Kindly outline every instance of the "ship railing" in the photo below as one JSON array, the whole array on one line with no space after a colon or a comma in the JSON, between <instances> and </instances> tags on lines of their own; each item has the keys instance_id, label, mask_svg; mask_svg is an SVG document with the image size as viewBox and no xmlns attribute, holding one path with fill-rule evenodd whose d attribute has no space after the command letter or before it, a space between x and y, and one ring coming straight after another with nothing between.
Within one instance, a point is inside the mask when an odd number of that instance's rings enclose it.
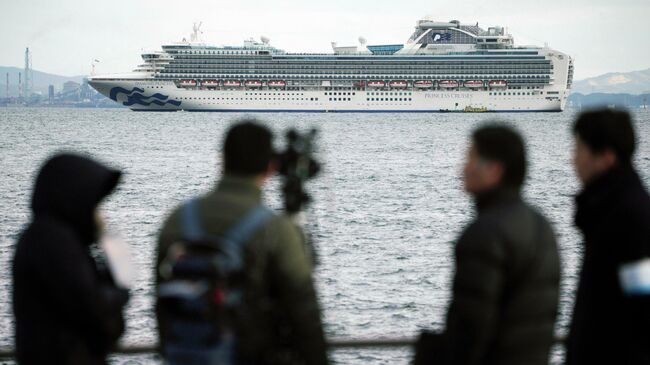
<instances>
[{"instance_id":1,"label":"ship railing","mask_svg":"<svg viewBox=\"0 0 650 365\"><path fill-rule=\"evenodd\" d=\"M328 348L330 351L334 350L357 349L386 349L411 348L414 346L417 339L416 337L404 337L400 338L381 338L353 339L333 338L328 340ZM140 355L153 355L158 353L159 349L156 344L146 344L144 345L122 345L112 352L112 355L125 355L129 356ZM0 349L0 360L11 360L15 358L15 352L11 349ZM555 338L555 345L564 345L565 339L562 335Z\"/></svg>"}]
</instances>

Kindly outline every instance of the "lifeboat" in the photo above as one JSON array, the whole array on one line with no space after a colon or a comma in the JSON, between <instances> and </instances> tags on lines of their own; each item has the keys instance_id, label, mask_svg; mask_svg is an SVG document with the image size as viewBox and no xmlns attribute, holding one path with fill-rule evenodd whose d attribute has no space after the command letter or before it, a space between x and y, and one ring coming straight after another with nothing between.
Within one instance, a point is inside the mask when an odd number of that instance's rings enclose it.
<instances>
[{"instance_id":1,"label":"lifeboat","mask_svg":"<svg viewBox=\"0 0 650 365\"><path fill-rule=\"evenodd\" d=\"M286 86L286 82L281 80L273 80L267 82L268 87L273 88L280 88Z\"/></svg>"},{"instance_id":2,"label":"lifeboat","mask_svg":"<svg viewBox=\"0 0 650 365\"><path fill-rule=\"evenodd\" d=\"M506 87L507 85L507 81L503 80L491 80L488 82L488 86L492 88L497 88Z\"/></svg>"},{"instance_id":3,"label":"lifeboat","mask_svg":"<svg viewBox=\"0 0 650 365\"><path fill-rule=\"evenodd\" d=\"M237 87L241 85L241 82L237 80L227 80L223 81L223 86L226 87Z\"/></svg>"},{"instance_id":4,"label":"lifeboat","mask_svg":"<svg viewBox=\"0 0 650 365\"><path fill-rule=\"evenodd\" d=\"M262 82L258 80L248 80L245 82L245 86L251 88L258 88L262 86Z\"/></svg>"},{"instance_id":5,"label":"lifeboat","mask_svg":"<svg viewBox=\"0 0 650 365\"><path fill-rule=\"evenodd\" d=\"M179 81L179 86L184 87L193 87L197 85L197 81L196 80L188 79L183 79Z\"/></svg>"},{"instance_id":6,"label":"lifeboat","mask_svg":"<svg viewBox=\"0 0 650 365\"><path fill-rule=\"evenodd\" d=\"M479 80L469 80L464 82L464 86L468 88L482 88L484 85L483 81Z\"/></svg>"},{"instance_id":7,"label":"lifeboat","mask_svg":"<svg viewBox=\"0 0 650 365\"><path fill-rule=\"evenodd\" d=\"M368 87L375 88L380 88L385 86L385 82L383 81L369 81L367 84Z\"/></svg>"},{"instance_id":8,"label":"lifeboat","mask_svg":"<svg viewBox=\"0 0 650 365\"><path fill-rule=\"evenodd\" d=\"M444 88L455 88L459 86L458 82L454 80L442 80L438 82L439 87Z\"/></svg>"},{"instance_id":9,"label":"lifeboat","mask_svg":"<svg viewBox=\"0 0 650 365\"><path fill-rule=\"evenodd\" d=\"M391 81L389 82L389 86L392 88L406 88L408 84L407 83L406 81L400 80L394 80L396 81Z\"/></svg>"},{"instance_id":10,"label":"lifeboat","mask_svg":"<svg viewBox=\"0 0 650 365\"><path fill-rule=\"evenodd\" d=\"M414 82L414 86L417 88L423 89L426 88L431 88L433 85L433 81L427 80L420 80Z\"/></svg>"},{"instance_id":11,"label":"lifeboat","mask_svg":"<svg viewBox=\"0 0 650 365\"><path fill-rule=\"evenodd\" d=\"M201 81L201 86L208 87L214 87L219 86L219 82L220 81L211 79L212 80L205 80Z\"/></svg>"}]
</instances>

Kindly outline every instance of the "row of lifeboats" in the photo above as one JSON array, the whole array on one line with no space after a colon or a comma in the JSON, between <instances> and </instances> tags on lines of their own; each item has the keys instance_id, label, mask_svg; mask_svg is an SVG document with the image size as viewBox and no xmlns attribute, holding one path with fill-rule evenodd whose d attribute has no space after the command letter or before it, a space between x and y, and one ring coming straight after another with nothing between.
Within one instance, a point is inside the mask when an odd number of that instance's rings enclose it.
<instances>
[{"instance_id":1,"label":"row of lifeboats","mask_svg":"<svg viewBox=\"0 0 650 365\"><path fill-rule=\"evenodd\" d=\"M464 82L460 82L455 80L441 80L437 82L438 87L443 88L456 88L460 87L473 88L482 88L486 86L486 82L482 80L469 80ZM406 88L408 85L407 81L397 80L386 83L383 81L369 81L366 85L371 88L383 88L387 86L391 88ZM426 89L434 87L434 81L430 80L419 80L413 82L413 87L420 89ZM491 88L500 88L507 87L507 81L503 80L491 80L487 82L487 86Z\"/></svg>"},{"instance_id":2,"label":"row of lifeboats","mask_svg":"<svg viewBox=\"0 0 650 365\"><path fill-rule=\"evenodd\" d=\"M193 79L183 79L179 81L179 87L195 87L199 86L206 87L216 87L220 86L227 87L237 87L244 86L250 88L260 88L265 85L270 88L282 88L286 86L286 82L282 80L271 80L264 82L257 80L247 80L243 82L236 80L223 80L223 81L211 79L197 81ZM486 81L480 80L469 80L462 82L454 80L441 80L437 82L438 87L447 89L463 87L470 88L482 88L486 86ZM354 84L357 87L380 88L388 87L396 89L403 89L408 87L409 83L404 80L394 80L387 83L380 80L375 80L366 82L361 81ZM420 89L427 89L434 87L434 81L430 80L419 80L413 82L413 87ZM503 80L488 80L487 86L491 88L502 88L507 87L507 81Z\"/></svg>"},{"instance_id":3,"label":"row of lifeboats","mask_svg":"<svg viewBox=\"0 0 650 365\"><path fill-rule=\"evenodd\" d=\"M227 87L237 87L244 86L250 88L261 88L264 84L271 88L282 88L286 86L286 82L282 80L274 80L268 81L264 83L259 80L247 80L242 83L241 81L237 80L223 80L223 81L211 79L203 80L199 81L191 79L181 79L178 84L181 87L195 87L199 86L206 87L216 87L220 86Z\"/></svg>"}]
</instances>

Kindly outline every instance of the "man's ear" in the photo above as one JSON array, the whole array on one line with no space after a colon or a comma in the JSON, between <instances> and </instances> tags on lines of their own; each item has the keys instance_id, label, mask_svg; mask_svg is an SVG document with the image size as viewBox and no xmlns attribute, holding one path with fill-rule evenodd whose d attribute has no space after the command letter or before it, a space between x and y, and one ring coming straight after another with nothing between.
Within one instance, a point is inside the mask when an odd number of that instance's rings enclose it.
<instances>
[{"instance_id":1,"label":"man's ear","mask_svg":"<svg viewBox=\"0 0 650 365\"><path fill-rule=\"evenodd\" d=\"M497 186L502 184L505 172L505 168L503 163L497 162L491 162L487 167L488 169L489 181L491 185Z\"/></svg>"}]
</instances>

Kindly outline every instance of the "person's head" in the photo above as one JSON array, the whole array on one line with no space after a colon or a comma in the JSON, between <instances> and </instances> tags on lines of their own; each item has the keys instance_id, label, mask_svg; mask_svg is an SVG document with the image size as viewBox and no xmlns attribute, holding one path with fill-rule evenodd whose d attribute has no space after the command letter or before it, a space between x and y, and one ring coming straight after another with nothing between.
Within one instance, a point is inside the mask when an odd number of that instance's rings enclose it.
<instances>
[{"instance_id":1,"label":"person's head","mask_svg":"<svg viewBox=\"0 0 650 365\"><path fill-rule=\"evenodd\" d=\"M87 157L70 153L59 153L48 159L41 168L35 181L31 203L31 207L35 218L42 216L52 217L68 225L78 236L83 243L90 244L96 240L101 232L102 224L98 217L97 209L100 202L114 190L120 180L121 172L105 166Z\"/></svg>"},{"instance_id":2,"label":"person's head","mask_svg":"<svg viewBox=\"0 0 650 365\"><path fill-rule=\"evenodd\" d=\"M509 187L519 190L523 183L526 171L526 159L524 143L520 135L508 126L496 124L488 124L477 129L472 133L471 142L463 172L465 190L470 194L474 195L501 187Z\"/></svg>"},{"instance_id":3,"label":"person's head","mask_svg":"<svg viewBox=\"0 0 650 365\"><path fill-rule=\"evenodd\" d=\"M246 119L238 122L231 127L228 131L225 138L223 151L224 173L228 175L256 178L263 180L273 173L272 159L273 155L272 140L272 134L269 129L263 126L253 119Z\"/></svg>"},{"instance_id":4,"label":"person's head","mask_svg":"<svg viewBox=\"0 0 650 365\"><path fill-rule=\"evenodd\" d=\"M618 165L630 165L635 148L635 137L630 115L624 111L606 109L585 112L580 114L573 127L573 133L575 138L574 165L578 176L582 183L587 183Z\"/></svg>"}]
</instances>

